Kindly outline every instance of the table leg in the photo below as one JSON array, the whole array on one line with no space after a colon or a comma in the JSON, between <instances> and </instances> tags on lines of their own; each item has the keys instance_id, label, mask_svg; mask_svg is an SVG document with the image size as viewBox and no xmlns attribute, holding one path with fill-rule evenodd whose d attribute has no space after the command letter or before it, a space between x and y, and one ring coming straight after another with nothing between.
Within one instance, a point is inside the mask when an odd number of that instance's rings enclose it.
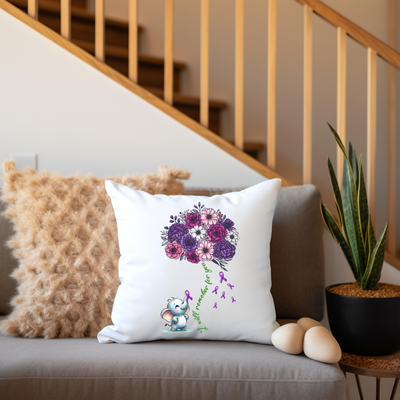
<instances>
[{"instance_id":1,"label":"table leg","mask_svg":"<svg viewBox=\"0 0 400 400\"><path fill-rule=\"evenodd\" d=\"M380 400L380 379L378 376L376 379L376 400Z\"/></svg>"},{"instance_id":2,"label":"table leg","mask_svg":"<svg viewBox=\"0 0 400 400\"><path fill-rule=\"evenodd\" d=\"M355 376L356 380L359 393L360 397L360 400L364 400L361 387L359 379L359 377L356 373Z\"/></svg>"},{"instance_id":3,"label":"table leg","mask_svg":"<svg viewBox=\"0 0 400 400\"><path fill-rule=\"evenodd\" d=\"M395 381L392 392L390 399L390 400L394 400L397 388L399 382L399 378L396 378Z\"/></svg>"}]
</instances>

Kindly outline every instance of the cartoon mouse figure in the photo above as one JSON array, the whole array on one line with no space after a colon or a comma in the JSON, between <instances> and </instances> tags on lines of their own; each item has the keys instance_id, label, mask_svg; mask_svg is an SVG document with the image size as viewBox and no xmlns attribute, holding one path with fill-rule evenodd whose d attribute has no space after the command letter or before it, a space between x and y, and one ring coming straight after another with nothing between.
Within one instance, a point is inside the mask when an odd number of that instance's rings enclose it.
<instances>
[{"instance_id":1,"label":"cartoon mouse figure","mask_svg":"<svg viewBox=\"0 0 400 400\"><path fill-rule=\"evenodd\" d=\"M165 324L166 325L171 326L171 331L185 331L186 329L187 321L189 317L188 313L190 309L187 301L184 301L178 298L167 299L167 307L161 311L161 318L171 323L171 325Z\"/></svg>"}]
</instances>

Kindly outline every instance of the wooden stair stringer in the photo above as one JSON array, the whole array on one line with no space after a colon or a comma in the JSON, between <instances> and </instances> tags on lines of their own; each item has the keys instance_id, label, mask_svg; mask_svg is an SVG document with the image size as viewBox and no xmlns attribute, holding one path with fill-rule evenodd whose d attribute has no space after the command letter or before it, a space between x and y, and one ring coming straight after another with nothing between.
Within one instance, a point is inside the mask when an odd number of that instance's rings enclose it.
<instances>
[{"instance_id":1,"label":"wooden stair stringer","mask_svg":"<svg viewBox=\"0 0 400 400\"><path fill-rule=\"evenodd\" d=\"M60 35L5 0L0 0L0 8L17 19L55 43L121 85L179 122L208 141L218 147L261 175L269 179L277 178L282 179L282 186L293 186L292 183L250 156L245 153L201 125L175 108L166 103L161 99L135 83L85 51L73 43L67 40Z\"/></svg>"}]
</instances>

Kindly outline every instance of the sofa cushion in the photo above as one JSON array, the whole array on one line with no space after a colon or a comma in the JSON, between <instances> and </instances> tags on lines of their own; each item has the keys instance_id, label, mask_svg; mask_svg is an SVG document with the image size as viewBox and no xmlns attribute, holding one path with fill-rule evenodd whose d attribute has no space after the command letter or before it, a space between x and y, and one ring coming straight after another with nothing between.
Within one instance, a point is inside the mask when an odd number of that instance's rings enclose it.
<instances>
[{"instance_id":1,"label":"sofa cushion","mask_svg":"<svg viewBox=\"0 0 400 400\"><path fill-rule=\"evenodd\" d=\"M93 338L47 340L43 339L29 339L0 335L0 391L2 400L30 399L35 400L51 399L64 400L115 400L119 399L156 400L185 399L198 400L238 399L254 400L258 399L335 400L345 399L345 379L337 364L324 364L309 359L303 355L293 356L279 351L272 346L243 342L189 341L159 341L125 345L114 344L102 346Z\"/></svg>"},{"instance_id":2,"label":"sofa cushion","mask_svg":"<svg viewBox=\"0 0 400 400\"><path fill-rule=\"evenodd\" d=\"M97 336L101 343L117 342L122 343L133 343L152 340L184 340L188 339L211 340L243 340L270 345L272 332L278 327L271 291L270 243L273 217L281 184L280 178L265 181L241 191L209 197L153 195L107 180L106 189L111 199L117 221L120 253L119 272L121 283L117 292L112 311L113 326L106 326Z\"/></svg>"},{"instance_id":3,"label":"sofa cushion","mask_svg":"<svg viewBox=\"0 0 400 400\"><path fill-rule=\"evenodd\" d=\"M38 172L30 168L18 172L13 161L3 163L4 173L3 199L8 203L5 214L14 222L15 234L9 242L20 261L12 276L18 281L18 292L12 301L14 309L0 327L6 333L28 337L43 336L47 338L95 336L103 326L110 322L110 314L118 283L117 268L119 253L116 222L110 202L104 187L104 179L76 174L66 177L43 170ZM153 193L178 194L183 193L184 185L179 179L188 179L189 173L177 168L170 169L163 165L156 174L132 175L121 177L108 177L132 187Z\"/></svg>"}]
</instances>

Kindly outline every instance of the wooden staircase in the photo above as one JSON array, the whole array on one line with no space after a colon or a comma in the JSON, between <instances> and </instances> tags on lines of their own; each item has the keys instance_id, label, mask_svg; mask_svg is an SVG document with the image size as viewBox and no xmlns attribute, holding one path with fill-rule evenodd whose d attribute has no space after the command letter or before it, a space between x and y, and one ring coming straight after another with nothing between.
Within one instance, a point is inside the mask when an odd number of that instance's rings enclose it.
<instances>
[{"instance_id":1,"label":"wooden staircase","mask_svg":"<svg viewBox=\"0 0 400 400\"><path fill-rule=\"evenodd\" d=\"M105 25L105 63L123 75L128 76L128 23L106 18ZM86 10L86 0L71 0L71 41L90 54L94 55L95 47L95 15ZM139 53L138 66L138 84L158 97L163 99L164 87L164 59L145 55ZM174 88L173 103L174 107L196 121L200 122L200 98L182 94L180 82L182 72L187 68L186 64L179 62L174 62ZM60 34L60 0L39 0L39 22ZM209 130L220 136L221 132L221 113L228 106L224 101L209 100ZM258 160L260 152L265 148L263 143L245 142L244 151ZM11 0L9 1L23 11L27 13L27 0ZM144 30L143 26L139 27L139 39Z\"/></svg>"}]
</instances>

